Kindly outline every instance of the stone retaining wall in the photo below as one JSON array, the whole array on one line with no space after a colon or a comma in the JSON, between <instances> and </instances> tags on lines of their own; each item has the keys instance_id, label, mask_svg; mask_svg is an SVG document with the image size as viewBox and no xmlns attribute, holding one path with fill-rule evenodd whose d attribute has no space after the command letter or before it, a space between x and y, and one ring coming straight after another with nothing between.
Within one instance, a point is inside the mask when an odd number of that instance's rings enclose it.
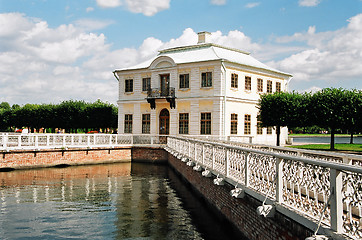
<instances>
[{"instance_id":1,"label":"stone retaining wall","mask_svg":"<svg viewBox=\"0 0 362 240\"><path fill-rule=\"evenodd\" d=\"M75 148L65 150L61 149L45 149L28 151L26 150L15 150L8 152L4 151L0 153L0 169L20 169L44 167L51 167L61 165L76 165L93 164L117 162L131 162L131 147L116 147L114 148L103 148L85 149L81 148L77 149Z\"/></svg>"}]
</instances>

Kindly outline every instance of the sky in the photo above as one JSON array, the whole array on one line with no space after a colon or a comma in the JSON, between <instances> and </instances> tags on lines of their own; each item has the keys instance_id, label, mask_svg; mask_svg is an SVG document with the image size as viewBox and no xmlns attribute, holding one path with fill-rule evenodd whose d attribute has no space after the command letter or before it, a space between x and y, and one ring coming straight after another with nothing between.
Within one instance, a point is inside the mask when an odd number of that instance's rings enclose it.
<instances>
[{"instance_id":1,"label":"sky","mask_svg":"<svg viewBox=\"0 0 362 240\"><path fill-rule=\"evenodd\" d=\"M290 91L315 91L329 87L352 89L362 89L362 0L187 0L0 0L0 101L23 105L27 103L59 103L66 100L102 101L116 104L118 96L117 81L113 74L114 70L138 64L156 56L159 50L171 47L197 44L197 32L206 31L212 33L212 42L250 52L252 56L271 67L294 75L289 86Z\"/></svg>"}]
</instances>

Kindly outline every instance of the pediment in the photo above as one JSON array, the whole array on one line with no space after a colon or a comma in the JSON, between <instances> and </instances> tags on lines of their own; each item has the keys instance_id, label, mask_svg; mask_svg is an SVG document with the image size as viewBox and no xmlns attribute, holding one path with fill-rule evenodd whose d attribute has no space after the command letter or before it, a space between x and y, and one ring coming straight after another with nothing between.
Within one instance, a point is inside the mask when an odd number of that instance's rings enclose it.
<instances>
[{"instance_id":1,"label":"pediment","mask_svg":"<svg viewBox=\"0 0 362 240\"><path fill-rule=\"evenodd\" d=\"M151 64L149 68L152 69L157 69L166 68L175 67L176 65L172 58L166 56L162 56L157 58L151 63Z\"/></svg>"}]
</instances>

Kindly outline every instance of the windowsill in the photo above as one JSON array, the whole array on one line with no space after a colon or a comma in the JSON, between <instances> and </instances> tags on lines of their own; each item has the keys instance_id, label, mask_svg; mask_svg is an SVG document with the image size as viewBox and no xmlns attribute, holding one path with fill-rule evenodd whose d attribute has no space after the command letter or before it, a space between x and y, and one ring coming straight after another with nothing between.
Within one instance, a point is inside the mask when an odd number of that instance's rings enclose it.
<instances>
[{"instance_id":1,"label":"windowsill","mask_svg":"<svg viewBox=\"0 0 362 240\"><path fill-rule=\"evenodd\" d=\"M209 90L213 89L212 85L211 87L202 87L199 89L205 90Z\"/></svg>"},{"instance_id":2,"label":"windowsill","mask_svg":"<svg viewBox=\"0 0 362 240\"><path fill-rule=\"evenodd\" d=\"M245 93L251 93L253 91L249 90L245 90Z\"/></svg>"},{"instance_id":3,"label":"windowsill","mask_svg":"<svg viewBox=\"0 0 362 240\"><path fill-rule=\"evenodd\" d=\"M133 92L126 92L123 94L127 95L131 95L135 93Z\"/></svg>"},{"instance_id":4,"label":"windowsill","mask_svg":"<svg viewBox=\"0 0 362 240\"><path fill-rule=\"evenodd\" d=\"M190 88L180 88L177 90L185 92L190 91Z\"/></svg>"},{"instance_id":5,"label":"windowsill","mask_svg":"<svg viewBox=\"0 0 362 240\"><path fill-rule=\"evenodd\" d=\"M232 88L232 87L229 89L235 92L238 91L238 88Z\"/></svg>"}]
</instances>

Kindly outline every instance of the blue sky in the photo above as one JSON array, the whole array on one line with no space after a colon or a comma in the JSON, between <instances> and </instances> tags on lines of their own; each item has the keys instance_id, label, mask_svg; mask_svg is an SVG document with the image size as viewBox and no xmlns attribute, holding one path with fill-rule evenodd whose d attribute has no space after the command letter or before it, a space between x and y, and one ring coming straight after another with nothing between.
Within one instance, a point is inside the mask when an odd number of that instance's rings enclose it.
<instances>
[{"instance_id":1,"label":"blue sky","mask_svg":"<svg viewBox=\"0 0 362 240\"><path fill-rule=\"evenodd\" d=\"M56 103L68 99L94 101L98 99L115 103L117 99L117 82L112 74L113 70L136 64L153 57L160 50L165 48L196 43L196 33L200 31L208 31L212 33L212 39L216 43L249 51L254 57L270 66L285 72L291 73L294 77L290 85L290 90L303 91L316 90L327 87L337 87L362 89L362 0L267 0L263 1L225 0L81 0L0 0L0 89L0 101L6 101L12 104L39 103Z\"/></svg>"}]
</instances>

